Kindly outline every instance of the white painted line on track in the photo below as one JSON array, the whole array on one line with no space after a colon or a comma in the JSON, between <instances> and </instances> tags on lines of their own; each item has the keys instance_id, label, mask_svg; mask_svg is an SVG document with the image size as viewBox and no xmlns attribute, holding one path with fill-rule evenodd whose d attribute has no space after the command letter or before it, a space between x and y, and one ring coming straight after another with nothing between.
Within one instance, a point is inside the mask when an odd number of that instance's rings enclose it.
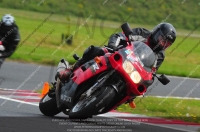
<instances>
[{"instance_id":1,"label":"white painted line on track","mask_svg":"<svg viewBox=\"0 0 200 132\"><path fill-rule=\"evenodd\" d=\"M8 98L6 97L0 96L0 99L2 99L6 100L20 103L27 104L35 106L39 106L39 104L27 102L22 101L15 99Z\"/></svg>"}]
</instances>

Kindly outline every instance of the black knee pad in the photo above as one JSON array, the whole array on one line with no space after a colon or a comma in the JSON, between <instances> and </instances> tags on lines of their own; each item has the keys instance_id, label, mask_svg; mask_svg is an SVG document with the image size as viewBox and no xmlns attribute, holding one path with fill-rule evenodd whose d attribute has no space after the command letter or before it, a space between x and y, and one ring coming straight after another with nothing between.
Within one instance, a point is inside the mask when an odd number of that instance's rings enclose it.
<instances>
[{"instance_id":1,"label":"black knee pad","mask_svg":"<svg viewBox=\"0 0 200 132\"><path fill-rule=\"evenodd\" d=\"M100 47L94 46L93 45L91 46L87 49L85 51L83 54L82 58L78 61L76 63L74 66L74 69L78 68L79 66L96 57L97 56L101 56L105 54L105 53Z\"/></svg>"},{"instance_id":2,"label":"black knee pad","mask_svg":"<svg viewBox=\"0 0 200 132\"><path fill-rule=\"evenodd\" d=\"M89 47L84 53L82 58L85 60L89 61L90 60L97 56L101 56L105 54L105 53L100 47L94 46L93 45Z\"/></svg>"},{"instance_id":3,"label":"black knee pad","mask_svg":"<svg viewBox=\"0 0 200 132\"><path fill-rule=\"evenodd\" d=\"M91 56L90 55L92 52L93 54L94 47L92 44L91 46L86 49L83 54L82 58L86 59Z\"/></svg>"}]
</instances>

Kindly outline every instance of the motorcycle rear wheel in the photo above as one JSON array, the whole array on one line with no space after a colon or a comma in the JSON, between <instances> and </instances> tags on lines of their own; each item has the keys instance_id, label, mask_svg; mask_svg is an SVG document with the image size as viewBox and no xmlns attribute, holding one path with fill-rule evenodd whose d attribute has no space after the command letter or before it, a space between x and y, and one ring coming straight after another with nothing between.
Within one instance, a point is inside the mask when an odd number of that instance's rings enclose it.
<instances>
[{"instance_id":1,"label":"motorcycle rear wheel","mask_svg":"<svg viewBox=\"0 0 200 132\"><path fill-rule=\"evenodd\" d=\"M69 118L74 119L85 119L91 117L93 116L91 115L95 115L99 113L99 111L103 109L112 102L116 94L115 90L111 87L109 86L105 86L107 87L100 87L95 91L88 97L84 97L83 99L78 101L75 105L70 111L69 114Z\"/></svg>"}]
</instances>

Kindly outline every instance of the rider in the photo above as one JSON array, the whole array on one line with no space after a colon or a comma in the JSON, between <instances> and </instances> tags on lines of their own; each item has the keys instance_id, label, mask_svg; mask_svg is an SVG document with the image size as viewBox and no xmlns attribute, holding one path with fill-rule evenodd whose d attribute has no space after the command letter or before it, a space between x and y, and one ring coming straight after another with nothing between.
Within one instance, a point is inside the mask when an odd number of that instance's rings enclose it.
<instances>
[{"instance_id":1,"label":"rider","mask_svg":"<svg viewBox=\"0 0 200 132\"><path fill-rule=\"evenodd\" d=\"M152 31L150 31L144 28L136 28L132 29L132 33L133 34L129 35L129 40L134 41L141 41L148 45L154 52L157 56L157 63L155 67L154 72L156 72L164 60L165 56L164 52L167 48L173 44L176 38L176 31L172 24L168 23L161 23L154 27ZM94 46L90 46L84 53L81 59L75 63L75 65L71 68L69 68L65 70L57 72L56 77L54 78L57 78L58 76L61 81L65 81L69 79L69 77L73 70L74 70L80 66L81 65L97 56L101 56L105 54L105 52L108 52L103 48L102 48ZM118 45L121 45L126 44L127 40L127 39L124 33L119 33L111 35L111 36L108 43L108 47L114 49L116 49ZM121 39L120 43L117 43L117 39L119 38Z\"/></svg>"},{"instance_id":2,"label":"rider","mask_svg":"<svg viewBox=\"0 0 200 132\"><path fill-rule=\"evenodd\" d=\"M13 16L9 14L5 14L2 18L0 22L0 68L3 63L5 59L6 58L11 56L14 52L20 40L20 36L19 34L18 27L15 23L14 17Z\"/></svg>"}]
</instances>

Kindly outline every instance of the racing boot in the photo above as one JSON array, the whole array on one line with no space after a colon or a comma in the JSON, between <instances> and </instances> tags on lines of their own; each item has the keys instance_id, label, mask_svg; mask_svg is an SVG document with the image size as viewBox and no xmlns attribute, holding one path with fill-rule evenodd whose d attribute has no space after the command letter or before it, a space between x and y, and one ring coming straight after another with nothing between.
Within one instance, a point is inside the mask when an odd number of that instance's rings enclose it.
<instances>
[{"instance_id":1,"label":"racing boot","mask_svg":"<svg viewBox=\"0 0 200 132\"><path fill-rule=\"evenodd\" d=\"M55 79L56 81L58 77L61 81L62 82L68 82L69 79L71 74L73 74L71 73L85 62L85 59L84 61L81 57L81 59L77 61L74 65L68 67L67 69L65 68L61 70L57 71L57 73L55 77Z\"/></svg>"},{"instance_id":2,"label":"racing boot","mask_svg":"<svg viewBox=\"0 0 200 132\"><path fill-rule=\"evenodd\" d=\"M69 69L62 70L58 72L57 73L55 77L55 79L56 81L58 77L62 83L63 81L63 83L68 81L70 76L72 72L72 68L67 68Z\"/></svg>"},{"instance_id":3,"label":"racing boot","mask_svg":"<svg viewBox=\"0 0 200 132\"><path fill-rule=\"evenodd\" d=\"M70 76L75 69L76 69L85 62L82 58L81 59L77 61L74 65L70 66L69 66L66 68L60 67L58 68L59 70L58 69L55 77L55 79L56 81L58 77L61 81L62 82L67 82L69 80Z\"/></svg>"},{"instance_id":4,"label":"racing boot","mask_svg":"<svg viewBox=\"0 0 200 132\"><path fill-rule=\"evenodd\" d=\"M69 78L72 72L72 68L70 67L68 62L66 61L65 60L65 65L63 62L59 62L56 72L55 79L56 81L58 77L62 83L63 81L63 83L68 81Z\"/></svg>"}]
</instances>

